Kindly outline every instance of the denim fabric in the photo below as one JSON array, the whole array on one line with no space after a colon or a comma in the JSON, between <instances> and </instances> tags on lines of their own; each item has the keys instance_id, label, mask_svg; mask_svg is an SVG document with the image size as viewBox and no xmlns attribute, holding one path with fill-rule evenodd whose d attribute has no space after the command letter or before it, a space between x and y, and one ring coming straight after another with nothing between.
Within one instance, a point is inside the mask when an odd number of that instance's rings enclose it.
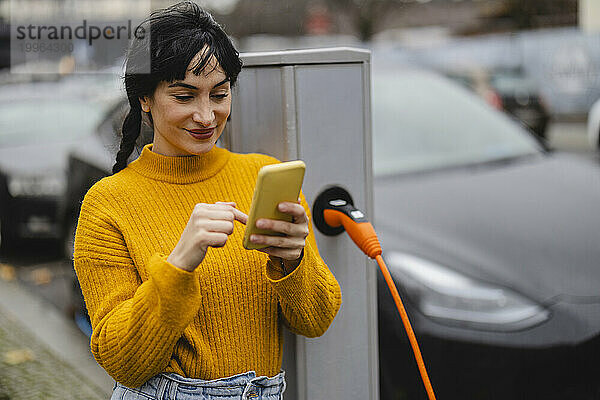
<instances>
[{"instance_id":1,"label":"denim fabric","mask_svg":"<svg viewBox=\"0 0 600 400\"><path fill-rule=\"evenodd\" d=\"M116 382L111 400L147 400L151 399L162 400L283 400L283 393L286 387L285 372L283 371L271 378L265 376L257 377L255 371L250 371L245 373L214 380L206 380L186 378L174 373L162 373L151 378L141 386L136 388L128 388Z\"/></svg>"}]
</instances>

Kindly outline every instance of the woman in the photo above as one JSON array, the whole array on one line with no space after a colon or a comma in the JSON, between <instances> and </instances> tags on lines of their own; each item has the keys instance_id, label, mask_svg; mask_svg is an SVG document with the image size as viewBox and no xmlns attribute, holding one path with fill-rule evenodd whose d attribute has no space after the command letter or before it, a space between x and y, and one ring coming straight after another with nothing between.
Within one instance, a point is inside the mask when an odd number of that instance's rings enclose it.
<instances>
[{"instance_id":1,"label":"woman","mask_svg":"<svg viewBox=\"0 0 600 400\"><path fill-rule=\"evenodd\" d=\"M231 106L231 90L242 67L239 55L228 38L212 17L193 3L185 2L154 13L142 24L148 34L133 41L126 63L125 85L131 109L123 124L123 138L112 175L101 180L88 191L82 204L75 241L74 264L92 324L91 351L98 362L116 381L112 398L204 398L217 395L221 399L279 399L286 387L282 367L282 323L295 333L311 337L323 335L342 304L339 285L319 255L309 224L308 207L302 195L299 203L280 203L280 210L293 216L293 222L258 220L256 226L279 232L284 236L255 235L253 241L270 246L260 251L247 251L241 245L256 176L261 166L278 162L275 158L257 154L235 154L214 145L225 127ZM139 158L126 165L140 132L143 113L154 130L153 143L144 147Z\"/></svg>"}]
</instances>

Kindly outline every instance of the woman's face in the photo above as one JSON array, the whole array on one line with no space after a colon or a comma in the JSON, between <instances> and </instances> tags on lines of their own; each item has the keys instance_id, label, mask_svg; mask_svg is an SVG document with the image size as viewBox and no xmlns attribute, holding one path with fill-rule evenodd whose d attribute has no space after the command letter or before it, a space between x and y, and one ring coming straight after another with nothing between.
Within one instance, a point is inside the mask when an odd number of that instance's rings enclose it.
<instances>
[{"instance_id":1,"label":"woman's face","mask_svg":"<svg viewBox=\"0 0 600 400\"><path fill-rule=\"evenodd\" d=\"M169 156L185 156L202 154L211 150L222 133L230 113L231 99L230 83L214 56L200 75L195 75L188 68L184 80L172 82L160 82L152 96L140 100L144 112L150 111L152 116L154 133L153 152ZM196 65L198 54L189 65Z\"/></svg>"}]
</instances>

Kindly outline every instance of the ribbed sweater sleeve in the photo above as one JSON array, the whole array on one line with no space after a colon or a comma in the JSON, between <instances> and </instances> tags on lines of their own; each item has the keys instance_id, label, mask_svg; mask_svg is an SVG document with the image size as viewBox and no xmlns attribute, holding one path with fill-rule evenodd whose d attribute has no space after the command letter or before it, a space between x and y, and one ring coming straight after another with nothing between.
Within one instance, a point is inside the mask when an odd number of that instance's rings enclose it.
<instances>
[{"instance_id":1,"label":"ribbed sweater sleeve","mask_svg":"<svg viewBox=\"0 0 600 400\"><path fill-rule=\"evenodd\" d=\"M154 253L147 262L148 277L143 282L132 262L125 241L114 220L106 211L111 209L96 186L90 189L83 202L77 228L75 242L74 265L82 290L92 325L91 350L98 363L116 380L129 387L139 386L151 377L163 371L170 359L176 342L197 313L201 302L199 277L197 272L184 271L167 262L165 254Z\"/></svg>"},{"instance_id":2,"label":"ribbed sweater sleeve","mask_svg":"<svg viewBox=\"0 0 600 400\"><path fill-rule=\"evenodd\" d=\"M309 234L306 240L303 257L299 265L290 273L284 276L282 269L269 259L265 268L266 275L278 295L280 305L286 326L294 333L309 337L317 337L324 334L334 319L341 305L341 290L337 281L319 255L312 227L309 221ZM310 211L304 195L301 193L301 202L310 220Z\"/></svg>"}]
</instances>

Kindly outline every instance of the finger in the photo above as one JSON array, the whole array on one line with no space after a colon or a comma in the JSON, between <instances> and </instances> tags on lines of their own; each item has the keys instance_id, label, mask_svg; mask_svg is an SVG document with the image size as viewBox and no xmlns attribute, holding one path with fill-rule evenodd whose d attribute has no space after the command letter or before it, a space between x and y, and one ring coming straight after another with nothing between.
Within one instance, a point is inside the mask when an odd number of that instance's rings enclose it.
<instances>
[{"instance_id":1,"label":"finger","mask_svg":"<svg viewBox=\"0 0 600 400\"><path fill-rule=\"evenodd\" d=\"M215 204L222 204L231 206L235 208L237 206L235 202L215 202Z\"/></svg>"},{"instance_id":2,"label":"finger","mask_svg":"<svg viewBox=\"0 0 600 400\"><path fill-rule=\"evenodd\" d=\"M285 221L268 219L259 219L256 223L257 228L271 230L275 232L283 233L289 236L300 237L305 238L308 234L308 224L304 223L293 223Z\"/></svg>"},{"instance_id":3,"label":"finger","mask_svg":"<svg viewBox=\"0 0 600 400\"><path fill-rule=\"evenodd\" d=\"M224 202L219 202L212 204L208 204L208 208L214 210L227 210L231 211L235 209L235 203L231 202L232 203Z\"/></svg>"},{"instance_id":4,"label":"finger","mask_svg":"<svg viewBox=\"0 0 600 400\"><path fill-rule=\"evenodd\" d=\"M215 204L221 204L226 206L230 206L236 209L237 205L235 201L216 201Z\"/></svg>"},{"instance_id":5,"label":"finger","mask_svg":"<svg viewBox=\"0 0 600 400\"><path fill-rule=\"evenodd\" d=\"M201 226L208 232L224 233L228 235L232 234L234 230L234 226L233 221L223 220L208 220Z\"/></svg>"},{"instance_id":6,"label":"finger","mask_svg":"<svg viewBox=\"0 0 600 400\"><path fill-rule=\"evenodd\" d=\"M278 206L279 211L293 216L295 221L303 221L308 220L305 209L299 204L291 202L281 202Z\"/></svg>"},{"instance_id":7,"label":"finger","mask_svg":"<svg viewBox=\"0 0 600 400\"><path fill-rule=\"evenodd\" d=\"M237 220L245 224L248 219L248 216L236 208L221 201L220 204L216 203L207 205L208 207L201 208L199 212L204 216L211 219L226 219L229 221ZM227 212L231 214L226 216L223 212Z\"/></svg>"},{"instance_id":8,"label":"finger","mask_svg":"<svg viewBox=\"0 0 600 400\"><path fill-rule=\"evenodd\" d=\"M267 248L257 249L257 250L272 256L279 257L286 260L297 260L300 256L301 252L296 249L292 250L275 247L265 247Z\"/></svg>"},{"instance_id":9,"label":"finger","mask_svg":"<svg viewBox=\"0 0 600 400\"><path fill-rule=\"evenodd\" d=\"M207 219L212 220L220 220L229 221L233 222L235 219L235 214L232 210L234 209L229 209L225 210L207 210L202 216Z\"/></svg>"},{"instance_id":10,"label":"finger","mask_svg":"<svg viewBox=\"0 0 600 400\"><path fill-rule=\"evenodd\" d=\"M305 244L305 240L303 238L283 236L276 236L266 235L254 234L250 236L250 240L252 243L270 246L290 249L303 248Z\"/></svg>"},{"instance_id":11,"label":"finger","mask_svg":"<svg viewBox=\"0 0 600 400\"><path fill-rule=\"evenodd\" d=\"M274 256L281 257L278 255L274 253L280 253L283 249L278 248L274 247L264 247L266 248L255 249L258 251Z\"/></svg>"},{"instance_id":12,"label":"finger","mask_svg":"<svg viewBox=\"0 0 600 400\"><path fill-rule=\"evenodd\" d=\"M204 246L217 247L223 247L227 243L228 235L224 233L210 232L203 232L202 237L200 241Z\"/></svg>"},{"instance_id":13,"label":"finger","mask_svg":"<svg viewBox=\"0 0 600 400\"><path fill-rule=\"evenodd\" d=\"M195 204L194 208L197 209L202 209L221 210L228 210L232 208L233 208L235 203L231 202L218 202L214 203L199 203Z\"/></svg>"},{"instance_id":14,"label":"finger","mask_svg":"<svg viewBox=\"0 0 600 400\"><path fill-rule=\"evenodd\" d=\"M245 225L247 224L248 216L248 215L239 210L235 208L233 209L234 219L238 221Z\"/></svg>"},{"instance_id":15,"label":"finger","mask_svg":"<svg viewBox=\"0 0 600 400\"><path fill-rule=\"evenodd\" d=\"M266 248L256 249L259 251L273 256L280 257L281 257L280 254L285 251L287 250L275 247L264 247Z\"/></svg>"},{"instance_id":16,"label":"finger","mask_svg":"<svg viewBox=\"0 0 600 400\"><path fill-rule=\"evenodd\" d=\"M244 224L244 226L247 222L248 216L244 213L236 208L237 206L235 202L217 202L214 204L221 204L228 205L232 207L233 207L232 211L234 214L234 219Z\"/></svg>"},{"instance_id":17,"label":"finger","mask_svg":"<svg viewBox=\"0 0 600 400\"><path fill-rule=\"evenodd\" d=\"M208 204L200 203L195 205L193 213L196 217L214 219L219 219L234 220L233 207L229 205L221 204Z\"/></svg>"}]
</instances>

